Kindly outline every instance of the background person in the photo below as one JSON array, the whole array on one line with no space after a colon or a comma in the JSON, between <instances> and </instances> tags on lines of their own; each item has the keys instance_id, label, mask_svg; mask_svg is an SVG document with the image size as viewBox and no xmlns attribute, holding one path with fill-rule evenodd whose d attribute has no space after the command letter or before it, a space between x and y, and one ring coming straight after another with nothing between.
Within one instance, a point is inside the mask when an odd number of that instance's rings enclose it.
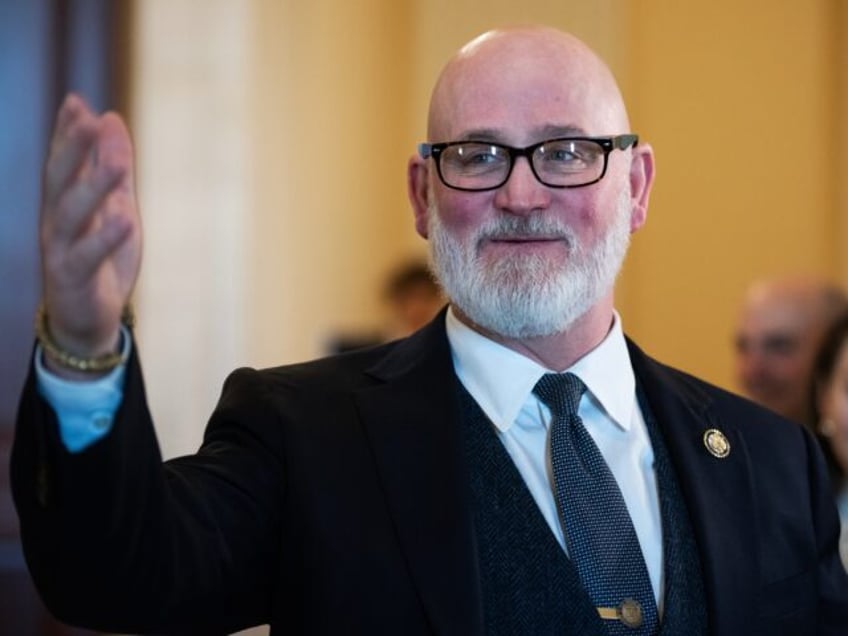
<instances>
[{"instance_id":1,"label":"background person","mask_svg":"<svg viewBox=\"0 0 848 636\"><path fill-rule=\"evenodd\" d=\"M382 328L334 334L330 339L326 348L328 354L346 352L408 336L428 323L443 309L447 301L426 261L414 259L402 262L390 272L380 292L380 296L385 308L386 319Z\"/></svg>"},{"instance_id":2,"label":"background person","mask_svg":"<svg viewBox=\"0 0 848 636\"><path fill-rule=\"evenodd\" d=\"M824 334L836 318L848 309L848 299L842 289L829 281L809 276L794 276L756 282L747 290L739 313L734 340L736 376L741 391L753 400L793 421L815 428L809 404L809 387L814 358Z\"/></svg>"},{"instance_id":3,"label":"background person","mask_svg":"<svg viewBox=\"0 0 848 636\"><path fill-rule=\"evenodd\" d=\"M445 305L447 301L434 275L425 261L411 260L401 264L390 273L384 286L383 295L389 316L389 324L387 330L387 338L391 339L408 336L431 321Z\"/></svg>"},{"instance_id":4,"label":"background person","mask_svg":"<svg viewBox=\"0 0 848 636\"><path fill-rule=\"evenodd\" d=\"M834 491L842 522L842 533L840 543L840 550L844 564L848 567L848 314L844 314L831 328L826 335L816 357L813 370L812 395L812 406L825 455L831 470Z\"/></svg>"}]
</instances>

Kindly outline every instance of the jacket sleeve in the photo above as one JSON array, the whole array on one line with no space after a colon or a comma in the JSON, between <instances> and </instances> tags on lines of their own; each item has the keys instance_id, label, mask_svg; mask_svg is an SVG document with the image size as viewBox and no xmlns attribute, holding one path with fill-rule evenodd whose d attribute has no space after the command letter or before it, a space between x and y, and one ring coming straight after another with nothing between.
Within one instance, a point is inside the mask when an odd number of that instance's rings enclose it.
<instances>
[{"instance_id":1,"label":"jacket sleeve","mask_svg":"<svg viewBox=\"0 0 848 636\"><path fill-rule=\"evenodd\" d=\"M98 630L125 632L177 630L183 633L226 633L268 621L275 570L279 563L278 547L282 466L268 439L278 427L259 373L248 369L231 374L198 454L163 463L147 405L138 357L134 352L129 361L123 399L110 434L81 452L69 454L59 437L55 413L38 393L32 368L21 396L11 461L11 482L27 564L44 602L61 621Z\"/></svg>"}]
</instances>

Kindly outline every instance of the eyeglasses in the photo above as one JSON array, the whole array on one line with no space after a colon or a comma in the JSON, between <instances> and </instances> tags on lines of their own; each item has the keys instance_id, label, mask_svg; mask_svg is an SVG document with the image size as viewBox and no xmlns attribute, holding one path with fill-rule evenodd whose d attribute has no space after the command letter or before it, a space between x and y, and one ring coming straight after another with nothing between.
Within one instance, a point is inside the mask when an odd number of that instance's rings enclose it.
<instances>
[{"instance_id":1,"label":"eyeglasses","mask_svg":"<svg viewBox=\"0 0 848 636\"><path fill-rule=\"evenodd\" d=\"M450 188L467 191L481 191L497 189L506 183L510 176L517 157L526 157L537 180L547 186L557 188L575 188L589 185L600 181L606 173L609 153L615 150L624 150L638 144L638 137L635 133L604 137L564 137L540 142L523 148L519 148L483 141L461 141L419 145L419 154L423 158L433 157L441 181Z\"/></svg>"}]
</instances>

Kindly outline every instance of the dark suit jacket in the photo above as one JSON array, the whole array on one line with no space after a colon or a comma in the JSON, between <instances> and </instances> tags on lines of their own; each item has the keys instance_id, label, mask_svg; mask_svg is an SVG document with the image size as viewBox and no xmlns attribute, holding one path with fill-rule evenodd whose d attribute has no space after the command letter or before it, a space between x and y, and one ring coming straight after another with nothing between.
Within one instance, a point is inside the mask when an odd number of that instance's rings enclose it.
<instances>
[{"instance_id":1,"label":"dark suit jacket","mask_svg":"<svg viewBox=\"0 0 848 636\"><path fill-rule=\"evenodd\" d=\"M47 604L62 620L105 630L181 633L222 633L266 621L283 633L332 634L482 634L482 609L465 473L459 441L457 384L442 317L408 339L377 348L303 364L262 371L239 369L228 378L198 454L162 464L145 400L140 368L134 355L130 364L124 398L111 434L76 456L66 452L58 441L53 410L38 396L31 373L22 397L12 463L13 486L28 565ZM837 554L838 523L819 449L806 431L748 402L656 362L631 345L633 367L666 438L689 509L701 558L711 634L848 634L848 584ZM702 435L712 427L723 432L731 444L730 456L720 459L707 452Z\"/></svg>"}]
</instances>

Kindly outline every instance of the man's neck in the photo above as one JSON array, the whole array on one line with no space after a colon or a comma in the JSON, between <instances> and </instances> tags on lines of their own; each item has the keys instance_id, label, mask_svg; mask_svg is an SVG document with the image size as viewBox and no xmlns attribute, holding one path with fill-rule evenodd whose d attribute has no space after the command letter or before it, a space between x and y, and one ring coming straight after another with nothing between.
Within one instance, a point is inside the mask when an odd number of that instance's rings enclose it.
<instances>
[{"instance_id":1,"label":"man's neck","mask_svg":"<svg viewBox=\"0 0 848 636\"><path fill-rule=\"evenodd\" d=\"M562 371L568 368L600 344L609 332L613 322L613 302L611 296L597 303L573 323L564 331L547 336L528 338L510 338L486 329L475 323L453 304L453 311L459 320L482 335L514 351L531 359L548 369Z\"/></svg>"}]
</instances>

